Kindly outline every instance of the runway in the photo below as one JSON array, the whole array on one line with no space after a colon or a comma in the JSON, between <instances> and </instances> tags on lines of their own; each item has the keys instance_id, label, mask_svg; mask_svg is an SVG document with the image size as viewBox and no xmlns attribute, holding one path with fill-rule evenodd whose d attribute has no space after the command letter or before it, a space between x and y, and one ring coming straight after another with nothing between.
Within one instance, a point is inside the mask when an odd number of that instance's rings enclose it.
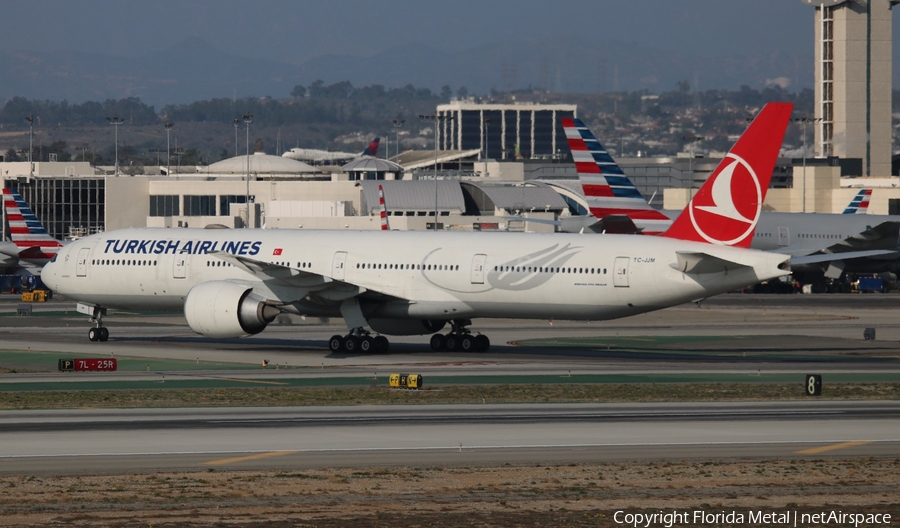
<instances>
[{"instance_id":1,"label":"runway","mask_svg":"<svg viewBox=\"0 0 900 528\"><path fill-rule=\"evenodd\" d=\"M68 303L58 302L35 306L40 315L16 318L14 302L0 302L0 341L4 350L57 352L62 357L134 357L259 366L264 361L291 368L353 370L367 375L382 370L410 367L485 373L492 371L612 372L735 371L754 373L759 370L799 372L810 369L835 372L863 371L900 373L900 323L895 316L900 306L900 295L729 295L708 299L698 307L692 304L613 321L593 322L499 320L474 321L471 329L491 336L492 347L489 353L432 352L427 345L427 336L392 337L390 353L374 355L333 354L327 348L327 339L333 334L347 332L341 320L323 322L293 317L269 326L262 334L244 339L214 340L192 334L180 314L112 314L105 320L112 334L108 343L92 343L87 340L88 321ZM869 341L863 339L865 328L876 328L877 340ZM227 370L227 366L217 365L213 370Z\"/></svg>"},{"instance_id":2,"label":"runway","mask_svg":"<svg viewBox=\"0 0 900 528\"><path fill-rule=\"evenodd\" d=\"M896 420L900 402L806 402L658 404L579 404L452 406L402 406L314 408L253 408L18 411L0 413L1 474L83 474L140 471L193 470L208 468L294 470L308 468L337 467L533 464L563 464L630 460L737 459L743 458L776 459L840 456L895 456L900 448L900 432Z\"/></svg>"},{"instance_id":3,"label":"runway","mask_svg":"<svg viewBox=\"0 0 900 528\"><path fill-rule=\"evenodd\" d=\"M421 336L394 338L388 355L334 355L325 347L328 336L345 331L338 321L304 321L298 317L247 340L212 340L193 335L178 314L117 314L106 319L113 335L108 343L90 343L86 337L87 321L62 302L40 306L44 314L21 319L7 313L14 304L0 303L0 355L16 373L0 374L0 390L34 390L68 388L149 388L160 389L221 379L247 386L366 383L377 378L383 387L389 372L414 372L449 383L566 383L571 376L588 383L643 381L692 383L697 381L766 383L797 379L798 389L805 373L822 373L828 383L836 379L896 383L900 378L900 324L896 319L900 295L860 296L728 296L616 321L596 322L523 321L505 320L476 322L472 328L490 334L493 344L489 353L431 352ZM226 468L280 470L329 467L494 466L505 464L562 464L636 460L794 459L800 457L891 457L900 451L899 403L891 401L810 401L741 403L477 405L394 406L16 411L0 411L0 474L106 474ZM57 357L120 357L121 370L114 373L55 373ZM862 340L864 328L876 327L878 339Z\"/></svg>"}]
</instances>

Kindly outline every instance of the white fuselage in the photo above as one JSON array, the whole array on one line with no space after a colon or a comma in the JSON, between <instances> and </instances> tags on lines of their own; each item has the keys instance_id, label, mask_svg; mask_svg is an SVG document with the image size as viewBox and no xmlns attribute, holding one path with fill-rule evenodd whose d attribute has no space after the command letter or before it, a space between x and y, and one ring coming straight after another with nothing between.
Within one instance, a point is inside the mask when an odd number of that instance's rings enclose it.
<instances>
[{"instance_id":1,"label":"white fuselage","mask_svg":"<svg viewBox=\"0 0 900 528\"><path fill-rule=\"evenodd\" d=\"M306 279L322 279L353 290L372 317L449 319L483 317L547 318L596 320L616 318L683 303L788 274L787 256L659 237L620 235L443 232L156 229L146 228L106 232L78 240L61 249L56 260L44 267L43 281L58 293L82 302L110 308L181 310L192 287L208 281L233 281L247 284L266 299L284 305L293 304L299 314L334 313L335 307L323 302L309 303L310 289L304 286ZM694 274L679 272L677 252L702 253L736 264L730 269L712 273ZM230 264L214 252L219 251L281 266L281 278L261 276Z\"/></svg>"}]
</instances>

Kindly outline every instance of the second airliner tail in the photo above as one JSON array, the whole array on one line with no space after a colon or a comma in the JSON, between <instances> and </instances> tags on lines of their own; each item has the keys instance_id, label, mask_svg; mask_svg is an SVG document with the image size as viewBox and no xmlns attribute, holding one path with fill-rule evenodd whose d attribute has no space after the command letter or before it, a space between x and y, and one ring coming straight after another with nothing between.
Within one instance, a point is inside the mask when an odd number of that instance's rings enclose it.
<instances>
[{"instance_id":1,"label":"second airliner tail","mask_svg":"<svg viewBox=\"0 0 900 528\"><path fill-rule=\"evenodd\" d=\"M872 192L872 189L861 189L843 212L842 214L867 214Z\"/></svg>"},{"instance_id":2,"label":"second airliner tail","mask_svg":"<svg viewBox=\"0 0 900 528\"><path fill-rule=\"evenodd\" d=\"M30 260L43 260L52 258L63 244L50 235L27 203L19 193L7 188L3 188L3 206L6 212L12 241L18 248L20 258Z\"/></svg>"},{"instance_id":3,"label":"second airliner tail","mask_svg":"<svg viewBox=\"0 0 900 528\"><path fill-rule=\"evenodd\" d=\"M379 149L380 143L380 137L376 137L368 146L362 153L363 156L368 156L377 157Z\"/></svg>"},{"instance_id":4,"label":"second airliner tail","mask_svg":"<svg viewBox=\"0 0 900 528\"><path fill-rule=\"evenodd\" d=\"M644 234L659 234L672 222L668 217L650 205L590 130L579 119L563 118L562 123L577 172L590 212L600 220L610 217L627 217Z\"/></svg>"}]
</instances>

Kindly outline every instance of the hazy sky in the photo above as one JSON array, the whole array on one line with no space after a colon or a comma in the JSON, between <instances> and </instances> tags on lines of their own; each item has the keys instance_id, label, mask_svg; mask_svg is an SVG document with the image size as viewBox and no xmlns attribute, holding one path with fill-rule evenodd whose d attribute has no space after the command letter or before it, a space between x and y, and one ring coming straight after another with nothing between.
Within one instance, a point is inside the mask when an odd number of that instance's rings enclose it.
<instances>
[{"instance_id":1,"label":"hazy sky","mask_svg":"<svg viewBox=\"0 0 900 528\"><path fill-rule=\"evenodd\" d=\"M255 0L161 0L157 1L87 0L32 0L4 2L0 47L7 51L35 51L72 50L138 57L170 46L188 37L199 37L226 52L299 64L312 57L331 54L366 56L394 47L424 43L441 50L458 51L505 40L574 39L590 45L605 39L638 42L649 48L675 48L695 53L733 54L749 48L755 51L795 51L813 53L813 8L797 0L457 0L446 2L414 0Z\"/></svg>"}]
</instances>

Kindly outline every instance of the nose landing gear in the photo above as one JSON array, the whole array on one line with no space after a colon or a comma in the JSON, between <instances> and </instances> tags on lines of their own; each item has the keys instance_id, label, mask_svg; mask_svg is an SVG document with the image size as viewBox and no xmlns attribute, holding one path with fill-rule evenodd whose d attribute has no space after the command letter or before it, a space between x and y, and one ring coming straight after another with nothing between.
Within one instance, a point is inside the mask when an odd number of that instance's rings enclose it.
<instances>
[{"instance_id":1,"label":"nose landing gear","mask_svg":"<svg viewBox=\"0 0 900 528\"><path fill-rule=\"evenodd\" d=\"M91 321L95 326L89 330L88 336L90 341L95 342L104 342L108 340L109 336L109 330L103 326L102 321L103 316L106 315L106 308L98 306L78 303L76 308L78 312L91 316Z\"/></svg>"},{"instance_id":2,"label":"nose landing gear","mask_svg":"<svg viewBox=\"0 0 900 528\"><path fill-rule=\"evenodd\" d=\"M89 340L93 342L99 341L104 342L108 340L109 336L109 331L107 327L98 326L89 330Z\"/></svg>"}]
</instances>

